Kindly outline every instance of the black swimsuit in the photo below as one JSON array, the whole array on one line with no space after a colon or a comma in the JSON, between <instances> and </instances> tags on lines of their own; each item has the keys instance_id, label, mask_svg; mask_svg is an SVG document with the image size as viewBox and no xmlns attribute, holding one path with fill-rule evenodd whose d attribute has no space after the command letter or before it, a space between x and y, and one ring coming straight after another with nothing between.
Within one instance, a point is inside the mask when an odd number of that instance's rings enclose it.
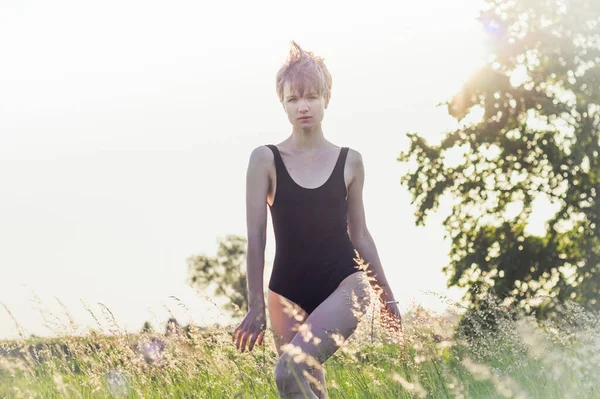
<instances>
[{"instance_id":1,"label":"black swimsuit","mask_svg":"<svg viewBox=\"0 0 600 399\"><path fill-rule=\"evenodd\" d=\"M328 180L321 186L313 189L305 188L295 183L287 171L277 147L271 144L267 145L274 153L277 183L274 203L270 207L276 243L276 250L273 268L268 289L296 303L309 314L332 293L345 278L360 270L356 267L354 248L348 234L347 217L347 192L344 177L344 167L348 150L347 146L342 148L333 171Z\"/></svg>"}]
</instances>

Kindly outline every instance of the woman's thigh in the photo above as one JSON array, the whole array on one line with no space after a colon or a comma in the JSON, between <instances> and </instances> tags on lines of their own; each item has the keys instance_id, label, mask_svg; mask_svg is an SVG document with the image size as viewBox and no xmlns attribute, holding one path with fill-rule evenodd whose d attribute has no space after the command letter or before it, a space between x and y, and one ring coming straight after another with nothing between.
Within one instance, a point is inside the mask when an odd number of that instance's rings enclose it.
<instances>
[{"instance_id":1,"label":"woman's thigh","mask_svg":"<svg viewBox=\"0 0 600 399\"><path fill-rule=\"evenodd\" d=\"M300 347L303 352L311 356L321 364L334 354L355 330L360 320L370 305L371 292L369 283L364 273L360 271L345 278L331 295L318 306L306 319L299 333L294 336L290 343L294 346ZM306 340L307 331L312 339Z\"/></svg>"},{"instance_id":2,"label":"woman's thigh","mask_svg":"<svg viewBox=\"0 0 600 399\"><path fill-rule=\"evenodd\" d=\"M282 353L281 348L282 345L290 343L298 330L299 326L305 321L308 316L306 312L295 303L280 295L268 289L268 310L276 348L280 357Z\"/></svg>"}]
</instances>

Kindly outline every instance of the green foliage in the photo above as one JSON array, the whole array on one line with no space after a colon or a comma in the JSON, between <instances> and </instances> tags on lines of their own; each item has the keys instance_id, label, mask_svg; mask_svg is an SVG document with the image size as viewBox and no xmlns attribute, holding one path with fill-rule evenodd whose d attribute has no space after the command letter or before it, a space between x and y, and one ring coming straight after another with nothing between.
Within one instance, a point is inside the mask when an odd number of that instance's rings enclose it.
<instances>
[{"instance_id":1,"label":"green foliage","mask_svg":"<svg viewBox=\"0 0 600 399\"><path fill-rule=\"evenodd\" d=\"M230 301L223 306L227 311L245 313L248 309L247 281L245 269L247 241L243 236L229 235L219 240L216 258L203 255L192 256L188 258L189 284L204 289L214 286L214 295L227 297Z\"/></svg>"},{"instance_id":2,"label":"green foliage","mask_svg":"<svg viewBox=\"0 0 600 399\"><path fill-rule=\"evenodd\" d=\"M490 61L473 75L447 105L449 113L460 123L458 129L446 133L440 145L433 145L417 134L409 134L410 148L397 159L415 166L403 176L402 182L411 192L416 209L416 224L424 224L427 214L437 210L442 198L454 198L451 213L443 222L451 242L449 264L442 269L449 277L448 286L468 287L465 301L475 306L491 292L512 304L539 315L547 314L558 300L571 299L591 308L598 308L600 288L600 161L600 3L596 0L488 0L486 9L480 14L480 20L489 35ZM556 213L547 215L545 234L539 236L528 230L533 212L543 201L551 204Z\"/></svg>"},{"instance_id":3,"label":"green foliage","mask_svg":"<svg viewBox=\"0 0 600 399\"><path fill-rule=\"evenodd\" d=\"M151 321L145 321L142 327L141 332L143 333L147 333L152 332L155 330L150 322Z\"/></svg>"},{"instance_id":4,"label":"green foliage","mask_svg":"<svg viewBox=\"0 0 600 399\"><path fill-rule=\"evenodd\" d=\"M406 311L404 339L400 345L378 327L374 332L367 318L350 338L325 364L327 386L330 398L544 398L599 398L600 336L597 327L600 315L585 310L575 303L565 303L560 310L560 323L541 322L531 318L498 318L496 331L492 334L478 322L474 322L467 338L456 327L457 315L437 316L420 307ZM187 335L128 334L114 333L0 342L0 398L56 397L61 398L278 398L274 372L278 357L270 330L266 331L265 345L244 353L238 352L231 340L232 326L226 328L190 329Z\"/></svg>"}]
</instances>

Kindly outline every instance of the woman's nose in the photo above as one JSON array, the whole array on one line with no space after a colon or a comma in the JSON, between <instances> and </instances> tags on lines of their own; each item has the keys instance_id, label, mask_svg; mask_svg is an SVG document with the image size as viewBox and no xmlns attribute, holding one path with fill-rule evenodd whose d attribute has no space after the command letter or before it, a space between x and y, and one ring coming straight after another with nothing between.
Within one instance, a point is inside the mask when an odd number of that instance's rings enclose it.
<instances>
[{"instance_id":1,"label":"woman's nose","mask_svg":"<svg viewBox=\"0 0 600 399\"><path fill-rule=\"evenodd\" d=\"M309 109L307 100L301 99L299 102L299 111L307 111Z\"/></svg>"}]
</instances>

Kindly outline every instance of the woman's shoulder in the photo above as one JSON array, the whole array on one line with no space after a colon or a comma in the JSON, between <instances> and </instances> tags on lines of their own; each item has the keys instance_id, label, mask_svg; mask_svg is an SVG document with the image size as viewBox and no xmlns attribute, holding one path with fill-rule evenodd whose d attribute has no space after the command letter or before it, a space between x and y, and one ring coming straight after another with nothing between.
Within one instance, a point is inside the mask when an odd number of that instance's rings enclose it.
<instances>
[{"instance_id":1,"label":"woman's shoulder","mask_svg":"<svg viewBox=\"0 0 600 399\"><path fill-rule=\"evenodd\" d=\"M273 163L274 158L274 154L272 150L266 145L261 145L256 147L251 151L250 158L250 166L267 166Z\"/></svg>"},{"instance_id":2,"label":"woman's shoulder","mask_svg":"<svg viewBox=\"0 0 600 399\"><path fill-rule=\"evenodd\" d=\"M354 165L362 164L362 154L357 150L350 147L346 147L348 148L347 155L347 163Z\"/></svg>"},{"instance_id":3,"label":"woman's shoulder","mask_svg":"<svg viewBox=\"0 0 600 399\"><path fill-rule=\"evenodd\" d=\"M273 150L269 147L268 143L264 145L260 145L254 148L251 152L250 156L251 158L262 159L273 159Z\"/></svg>"},{"instance_id":4,"label":"woman's shoulder","mask_svg":"<svg viewBox=\"0 0 600 399\"><path fill-rule=\"evenodd\" d=\"M355 157L360 156L360 155L359 151L347 145L344 145L335 143L331 143L333 147L339 150L346 148L347 148L348 157L353 156L351 157Z\"/></svg>"}]
</instances>

